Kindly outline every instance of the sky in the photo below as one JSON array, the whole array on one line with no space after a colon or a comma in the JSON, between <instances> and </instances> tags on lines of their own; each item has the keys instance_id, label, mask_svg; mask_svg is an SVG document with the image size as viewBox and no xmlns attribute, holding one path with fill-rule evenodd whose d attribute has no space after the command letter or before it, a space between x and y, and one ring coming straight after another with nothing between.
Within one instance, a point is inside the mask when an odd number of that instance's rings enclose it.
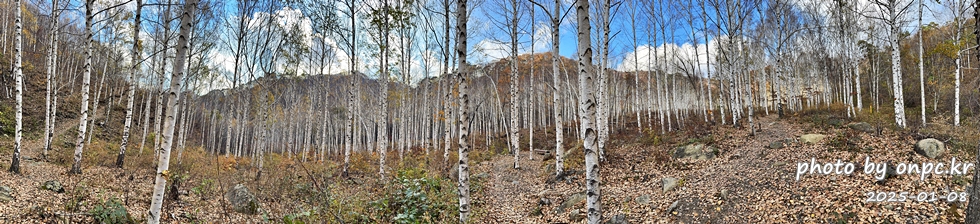
<instances>
[{"instance_id":1,"label":"sky","mask_svg":"<svg viewBox=\"0 0 980 224\"><path fill-rule=\"evenodd\" d=\"M655 52L663 58L665 53L674 61L694 61L696 56L701 63L699 70L703 71L707 69L708 46L716 46L713 35L706 41L701 31L699 19L695 21L696 40L691 39L691 28L683 18L687 13L682 6L665 7L665 13L672 15L672 22L667 31L667 38L659 37L655 40L648 40L646 19L640 19L637 30L638 46L634 50L633 35L629 17L628 2L624 2L612 13L609 67L623 71L628 71L634 68L644 70L657 65L650 65L648 58ZM508 31L503 23L507 16L508 6L497 2L484 0L470 5L473 7L469 21L469 56L471 63L487 63L504 58L510 53ZM532 51L538 53L550 51L551 45L550 21L545 11L527 1L521 1L521 23L518 52L523 55ZM412 64L412 80L416 81L427 76L439 76L441 49L416 44ZM273 17L278 24L286 26L298 25L302 33L308 36L303 41L310 45L314 44L310 19L299 10L286 7L275 12ZM577 59L575 17L573 9L560 24L560 55ZM234 66L232 54L227 47L220 47L211 56L213 65L227 74L214 80L217 84L207 88L226 88L230 86L230 72ZM924 23L936 22L941 24L952 19L946 8L933 1L926 1L927 10L924 14ZM376 57L371 56L370 48L362 46L359 55L362 61L360 70L372 75L378 64ZM337 50L336 59L329 69L335 72L347 69L348 56ZM824 0L791 0L793 5L801 5L818 3L829 4ZM250 17L254 20L262 20L270 17L268 13L257 13ZM233 11L235 7L235 0L224 3L227 10ZM915 25L911 20L903 29L914 33ZM300 69L305 71L318 69L308 64L301 64ZM432 6L440 6L442 0L425 0ZM567 10L574 0L563 0L563 10ZM432 25L441 26L441 18L434 18ZM535 9L534 22L530 18L529 7ZM328 38L326 44L338 47L336 41ZM913 7L907 17L912 18L917 10ZM368 0L362 4L377 4L376 0ZM867 0L857 0L857 4L867 4ZM134 3L130 3L126 8L135 9ZM427 65L430 69L428 73L422 72ZM598 35L593 35L594 43L598 41ZM224 16L231 18L234 13L228 13ZM544 3L550 10L552 5ZM596 62L599 55L594 55ZM530 37L534 37L533 45ZM644 14L642 9L638 14ZM709 11L709 17L714 13ZM397 49L401 46L392 46Z\"/></svg>"}]
</instances>

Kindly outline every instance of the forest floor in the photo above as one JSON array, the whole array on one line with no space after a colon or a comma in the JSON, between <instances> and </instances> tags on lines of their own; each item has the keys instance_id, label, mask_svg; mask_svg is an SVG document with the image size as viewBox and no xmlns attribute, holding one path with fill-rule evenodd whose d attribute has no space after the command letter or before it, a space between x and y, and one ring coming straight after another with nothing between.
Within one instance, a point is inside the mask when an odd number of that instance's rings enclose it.
<instances>
[{"instance_id":1,"label":"forest floor","mask_svg":"<svg viewBox=\"0 0 980 224\"><path fill-rule=\"evenodd\" d=\"M915 139L912 135L884 130L882 134L856 131L845 126L821 128L812 123L779 119L774 115L758 118L756 136L750 136L749 130L719 126L701 139L676 139L680 144L705 144L719 148L717 158L705 160L664 158L674 153L675 148L643 144L624 136L613 137L606 159L600 166L602 206L605 219L611 219L617 215L631 223L836 223L859 222L923 223L928 222L953 223L962 222L966 202L948 202L946 198L950 192L963 192L972 176L933 175L921 180L918 175L901 175L879 182L870 174L863 174L864 158L870 156L870 162L883 162L917 164L928 162L950 164L951 158L973 162L972 147L952 147L948 154L936 159L929 159L914 152ZM543 162L522 160L521 170L513 170L513 156L498 156L492 164L481 164L474 169L491 174L486 191L478 200L486 200L486 221L492 223L578 223L585 215L584 197L579 196L584 190L584 173L570 169L571 175L557 181L549 164L555 160ZM807 175L796 181L797 163L809 163L812 158L821 164L838 160L855 163L856 171L851 175ZM909 192L910 198L902 202L867 202L869 192ZM815 144L802 143L798 140L802 134L826 134L827 138ZM932 202L918 202L914 197L921 192L935 192L937 200ZM664 178L675 178L679 180L676 188L664 191ZM770 142L785 141L785 148L769 149Z\"/></svg>"},{"instance_id":2,"label":"forest floor","mask_svg":"<svg viewBox=\"0 0 980 224\"><path fill-rule=\"evenodd\" d=\"M873 162L911 163L973 161L978 132L974 129L935 125L931 128L899 131L880 127L869 134L846 127L851 120L825 114L813 114L781 119L774 115L757 117L755 136L747 129L718 124L708 128L692 125L664 135L656 131L621 128L611 134L605 159L600 166L602 206L605 219L615 218L634 223L818 223L865 222L920 223L924 222L957 223L963 220L965 202L947 202L949 192L963 192L972 176L932 175L920 180L918 175L900 175L880 181L862 171L866 156ZM220 222L249 223L282 222L294 219L315 223L334 223L393 222L404 219L395 215L412 214L428 217L420 222L443 222L455 220L455 186L450 169L426 169L446 166L441 163L441 153L433 153L427 160L419 151L410 152L404 161L397 160L397 153L389 153L391 182L377 179L376 154L354 153L350 177L340 175L338 162L301 163L280 155L266 157L263 177L257 177L255 161L209 155L198 149L185 151L183 164L171 167L180 183L176 201L167 197L163 220L172 223ZM38 160L36 150L27 150L23 176L0 171L0 186L10 186L13 200L0 203L0 223L61 223L65 221L87 223L112 214L118 207L138 222L145 219L151 196L155 161L151 150L127 152L127 169L110 168L118 146L96 139L85 152L83 175L67 175L71 150L63 145L75 131L59 129L59 141L48 162ZM523 148L519 169L514 169L513 154L489 153L494 144L477 144L471 157L471 179L473 186L473 218L480 223L580 223L585 216L583 159L581 145L567 137L566 175L555 177L553 156L536 155L529 161L527 147ZM224 193L237 183L244 183L258 198L261 209L255 216L233 212ZM805 175L796 181L797 163L808 163L812 158L821 163L843 161L857 165L854 175ZM869 192L909 192L911 198L922 192L935 192L937 201L867 202ZM913 147L917 139L935 137L947 143L948 153L936 159L930 159L915 153ZM678 147L698 144L718 149L713 159L672 158ZM0 169L7 170L11 143L5 138L0 143ZM550 131L542 131L534 140L544 149L554 149L547 142L555 137ZM814 144L799 142L803 134L825 134L826 138ZM65 190L62 194L42 188L48 180L58 180ZM421 190L428 198L405 200L413 192L405 189ZM675 187L664 191L665 179L676 179ZM769 148L773 142L784 142L783 148ZM339 161L341 157L330 157L328 161Z\"/></svg>"}]
</instances>

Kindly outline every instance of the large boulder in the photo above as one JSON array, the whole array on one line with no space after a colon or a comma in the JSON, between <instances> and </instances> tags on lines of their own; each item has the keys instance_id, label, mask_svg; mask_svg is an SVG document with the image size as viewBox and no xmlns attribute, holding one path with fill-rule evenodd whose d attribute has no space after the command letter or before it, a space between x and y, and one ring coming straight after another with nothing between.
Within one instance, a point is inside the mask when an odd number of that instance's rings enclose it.
<instances>
[{"instance_id":1,"label":"large boulder","mask_svg":"<svg viewBox=\"0 0 980 224\"><path fill-rule=\"evenodd\" d=\"M247 188L242 184L238 184L235 186L225 194L226 199L229 201L235 211L240 213L249 214L257 214L259 206L259 204L255 196L251 194Z\"/></svg>"},{"instance_id":2,"label":"large boulder","mask_svg":"<svg viewBox=\"0 0 980 224\"><path fill-rule=\"evenodd\" d=\"M857 122L859 123L854 123L848 124L848 127L855 130L867 133L873 133L875 132L875 128L871 125L865 122Z\"/></svg>"},{"instance_id":3,"label":"large boulder","mask_svg":"<svg viewBox=\"0 0 980 224\"><path fill-rule=\"evenodd\" d=\"M667 192L672 190L676 188L680 183L680 180L676 178L673 178L669 177L667 178L663 178L662 181L663 186L662 188L663 192Z\"/></svg>"},{"instance_id":4,"label":"large boulder","mask_svg":"<svg viewBox=\"0 0 980 224\"><path fill-rule=\"evenodd\" d=\"M703 145L705 144L693 144L676 148L673 157L679 159L683 158L687 158L699 160L704 160L711 159L715 158L718 153L718 149L714 147L708 146Z\"/></svg>"},{"instance_id":5,"label":"large boulder","mask_svg":"<svg viewBox=\"0 0 980 224\"><path fill-rule=\"evenodd\" d=\"M933 159L937 158L943 155L946 150L945 146L943 142L933 138L923 139L918 141L915 145L915 152L928 158Z\"/></svg>"},{"instance_id":6,"label":"large boulder","mask_svg":"<svg viewBox=\"0 0 980 224\"><path fill-rule=\"evenodd\" d=\"M587 196L585 192L581 192L572 195L565 199L563 203L559 205L559 206L556 211L560 214L564 213L567 209L572 207L580 203L585 200Z\"/></svg>"},{"instance_id":7,"label":"large boulder","mask_svg":"<svg viewBox=\"0 0 980 224\"><path fill-rule=\"evenodd\" d=\"M826 135L820 134L805 134L800 137L800 142L804 143L808 143L815 144L821 141L826 138Z\"/></svg>"},{"instance_id":8,"label":"large boulder","mask_svg":"<svg viewBox=\"0 0 980 224\"><path fill-rule=\"evenodd\" d=\"M65 191L62 185L59 181L55 180L51 180L44 182L42 185L42 189L49 190L58 193L64 193Z\"/></svg>"},{"instance_id":9,"label":"large boulder","mask_svg":"<svg viewBox=\"0 0 980 224\"><path fill-rule=\"evenodd\" d=\"M0 203L5 203L13 200L14 199L12 196L12 189L7 186L0 186Z\"/></svg>"}]
</instances>

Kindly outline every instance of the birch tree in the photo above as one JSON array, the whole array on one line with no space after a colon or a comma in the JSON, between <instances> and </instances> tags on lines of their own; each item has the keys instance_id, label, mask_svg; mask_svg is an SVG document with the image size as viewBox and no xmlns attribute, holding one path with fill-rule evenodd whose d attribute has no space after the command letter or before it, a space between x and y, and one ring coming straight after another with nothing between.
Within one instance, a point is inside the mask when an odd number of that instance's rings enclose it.
<instances>
[{"instance_id":1,"label":"birch tree","mask_svg":"<svg viewBox=\"0 0 980 224\"><path fill-rule=\"evenodd\" d=\"M894 94L894 112L896 125L904 129L907 125L905 114L903 91L901 60L900 51L901 47L899 43L900 35L902 31L901 18L909 8L913 2L906 3L901 0L872 0L872 2L879 10L879 15L869 15L869 17L875 19L883 21L889 28L889 44L891 48L892 68L892 87Z\"/></svg>"},{"instance_id":2,"label":"birch tree","mask_svg":"<svg viewBox=\"0 0 980 224\"><path fill-rule=\"evenodd\" d=\"M128 80L129 84L127 96L128 100L124 124L122 139L120 145L120 150L117 156L115 165L119 168L123 168L126 149L128 142L129 144L130 131L132 123L136 88L136 73L139 71L140 67L141 42L139 37L141 21L141 15L143 4L143 0L136 0L136 8L134 20L133 45L131 51L130 74Z\"/></svg>"},{"instance_id":3,"label":"birch tree","mask_svg":"<svg viewBox=\"0 0 980 224\"><path fill-rule=\"evenodd\" d=\"M170 153L173 143L174 138L173 133L175 128L177 108L177 101L180 96L182 83L185 73L186 58L188 49L188 41L192 24L197 5L197 0L187 0L183 8L180 22L181 22L177 46L176 57L174 63L173 75L167 100L167 107L166 118L164 122L164 129L162 146L158 149L161 151L158 163L148 220L147 223L154 224L160 223L161 211L166 183L170 175L169 169Z\"/></svg>"},{"instance_id":4,"label":"birch tree","mask_svg":"<svg viewBox=\"0 0 980 224\"><path fill-rule=\"evenodd\" d=\"M15 78L16 85L15 88L16 108L15 115L15 128L14 151L9 171L17 174L21 174L20 164L22 143L23 109L23 92L24 80L22 69L22 44L23 40L22 15L22 0L15 0L15 24L14 28L15 35L14 58L13 71Z\"/></svg>"},{"instance_id":5,"label":"birch tree","mask_svg":"<svg viewBox=\"0 0 980 224\"><path fill-rule=\"evenodd\" d=\"M92 30L93 22L93 4L94 0L86 0L85 5L85 28L84 32L85 40L85 58L83 74L81 106L80 119L78 129L78 136L75 141L74 162L68 174L81 174L81 162L84 145L85 134L87 130L87 126L89 97L89 91L92 68L92 50L93 34Z\"/></svg>"},{"instance_id":6,"label":"birch tree","mask_svg":"<svg viewBox=\"0 0 980 224\"><path fill-rule=\"evenodd\" d=\"M944 5L952 12L953 18L955 38L954 42L956 47L955 64L956 64L954 90L954 126L960 126L960 103L961 99L960 97L961 81L963 74L963 67L961 61L963 51L971 49L963 49L963 44L967 43L963 38L964 27L966 20L965 16L970 7L969 1L963 0L947 0Z\"/></svg>"},{"instance_id":7,"label":"birch tree","mask_svg":"<svg viewBox=\"0 0 980 224\"><path fill-rule=\"evenodd\" d=\"M552 41L551 45L552 73L552 106L555 125L556 140L555 157L555 162L556 176L562 176L564 163L563 137L563 117L562 113L563 109L560 99L561 93L559 89L560 85L559 68L560 58L559 51L560 35L559 28L562 20L566 14L562 13L562 0L555 0L552 11L544 10L550 19ZM532 0L531 2L546 10L546 7L541 3Z\"/></svg>"},{"instance_id":8,"label":"birch tree","mask_svg":"<svg viewBox=\"0 0 980 224\"><path fill-rule=\"evenodd\" d=\"M588 224L598 224L601 220L601 207L599 184L599 168L597 150L597 131L594 125L596 114L596 97L593 90L595 83L593 72L591 40L591 25L589 17L589 1L577 1L576 4L578 47L578 54L579 62L578 66L579 74L578 78L579 82L579 112L584 150L586 176Z\"/></svg>"},{"instance_id":9,"label":"birch tree","mask_svg":"<svg viewBox=\"0 0 980 224\"><path fill-rule=\"evenodd\" d=\"M456 25L456 44L457 64L458 66L456 74L459 85L459 109L460 113L456 121L459 127L458 150L458 175L459 213L460 223L468 223L470 210L470 189L468 177L468 153L470 149L469 138L470 119L469 96L467 90L468 85L469 67L467 63L467 27L468 13L467 0L457 0Z\"/></svg>"},{"instance_id":10,"label":"birch tree","mask_svg":"<svg viewBox=\"0 0 980 224\"><path fill-rule=\"evenodd\" d=\"M54 121L55 117L54 117L52 101L52 94L54 86L55 74L57 65L58 43L59 33L60 12L58 9L59 4L58 0L52 0L52 10L51 14L52 20L50 42L48 51L47 74L45 106L46 107L45 116L45 125L44 140L45 144L41 156L43 159L47 159L48 151L51 150L51 146L53 137Z\"/></svg>"}]
</instances>

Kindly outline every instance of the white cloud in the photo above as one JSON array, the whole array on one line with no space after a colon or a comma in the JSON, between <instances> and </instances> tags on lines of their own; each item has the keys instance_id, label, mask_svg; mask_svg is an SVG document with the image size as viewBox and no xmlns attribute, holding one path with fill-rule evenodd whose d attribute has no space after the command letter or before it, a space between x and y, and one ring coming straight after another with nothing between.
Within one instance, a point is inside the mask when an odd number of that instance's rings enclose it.
<instances>
[{"instance_id":1,"label":"white cloud","mask_svg":"<svg viewBox=\"0 0 980 224\"><path fill-rule=\"evenodd\" d=\"M473 53L469 56L473 58L474 63L487 63L507 57L509 54L510 46L506 43L489 39L484 39L477 43L473 48Z\"/></svg>"},{"instance_id":2,"label":"white cloud","mask_svg":"<svg viewBox=\"0 0 980 224\"><path fill-rule=\"evenodd\" d=\"M616 69L620 71L637 71L662 70L665 65L669 72L683 72L679 66L684 66L684 70L689 70L691 66L698 62L695 73L704 73L708 68L708 63L709 55L713 62L717 60L717 52L713 49L717 49L717 42L713 40L706 45L702 44L693 45L689 43L685 43L679 46L671 43L654 47L647 45L642 45L630 52L626 53L622 61ZM710 55L707 51L711 49ZM667 59L664 59L665 55Z\"/></svg>"}]
</instances>

